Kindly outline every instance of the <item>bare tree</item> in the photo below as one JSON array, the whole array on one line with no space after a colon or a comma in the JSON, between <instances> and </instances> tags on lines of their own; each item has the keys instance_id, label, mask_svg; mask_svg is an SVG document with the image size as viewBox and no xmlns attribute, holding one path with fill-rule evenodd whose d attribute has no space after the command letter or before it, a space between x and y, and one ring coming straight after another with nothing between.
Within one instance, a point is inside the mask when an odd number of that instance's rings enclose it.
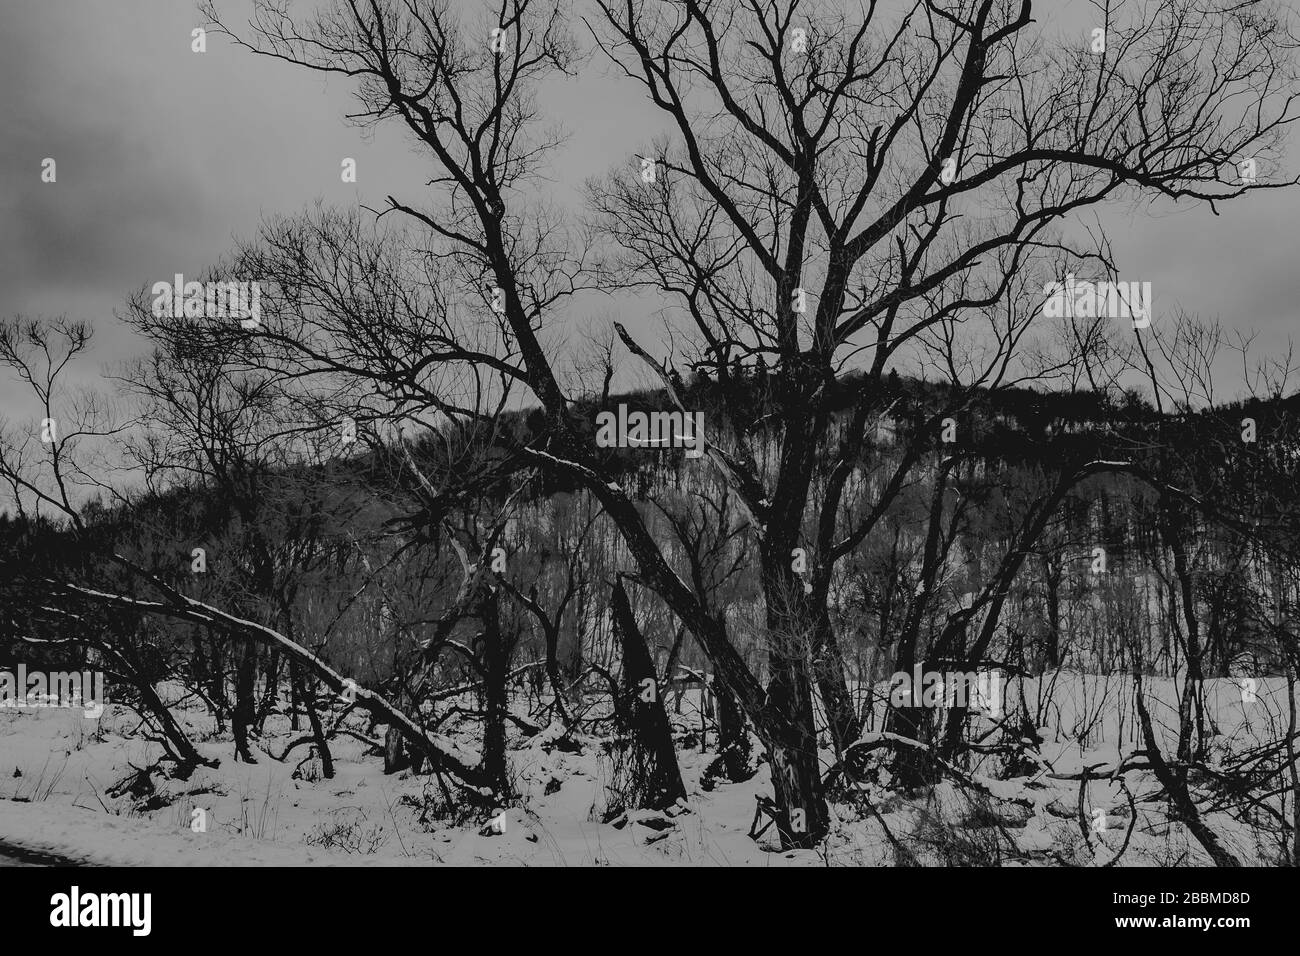
<instances>
[{"instance_id":1,"label":"bare tree","mask_svg":"<svg viewBox=\"0 0 1300 956\"><path fill-rule=\"evenodd\" d=\"M855 734L836 633L825 625L827 584L837 562L871 530L871 516L849 528L838 525L844 477L853 473L860 438L849 430L814 514L809 501L845 368L854 362L867 371L852 423L870 422L889 365L909 359L941 371L966 390L1063 372L1015 359L1036 311L1026 278L1047 255L1112 269L1103 244L1080 246L1053 233L1052 227L1103 201L1152 197L1220 203L1283 180L1241 186L1234 176L1239 156L1268 154L1291 115L1294 83L1286 18L1231 2L1168 1L1151 10L1104 9L1105 55L1058 47L1033 33L1029 2L966 0L949 8L924 0L894 16L872 3L858 24L796 3L603 2L599 42L669 118L675 140L596 192L610 232L629 256L606 273L618 282L650 284L674 296L699 335L690 363L724 379L761 357L774 378L773 407L762 422L778 449L774 468L762 471L751 453L754 409L730 408L736 447L709 446L709 460L728 475L759 536L769 646L766 688L670 565L629 493L605 471L573 413L545 344L549 320L582 283L587 256L553 213L527 195L559 140L538 128L534 96L540 81L577 65L561 8L534 0L505 0L483 19L458 16L449 5L372 0L297 18L276 3L259 3L243 44L262 54L357 82L360 123L400 120L439 166L430 205L391 200L388 206L431 231L464 296L476 292L502 337L487 351L451 332L431 339L419 357L379 366L363 358L357 337L337 339L322 351L291 329L266 331L320 372L386 380L414 395L429 361L490 370L541 402L548 432L517 450L521 460L584 483L620 529L645 585L657 592L703 647L769 749L782 845L813 846L828 829L813 721L815 692L826 701L840 745ZM811 596L790 564L801 540L814 545ZM623 332L624 343L648 359L648 352ZM658 169L650 190L639 173ZM1001 603L989 600L985 628ZM208 6L217 27L237 37Z\"/></svg>"}]
</instances>

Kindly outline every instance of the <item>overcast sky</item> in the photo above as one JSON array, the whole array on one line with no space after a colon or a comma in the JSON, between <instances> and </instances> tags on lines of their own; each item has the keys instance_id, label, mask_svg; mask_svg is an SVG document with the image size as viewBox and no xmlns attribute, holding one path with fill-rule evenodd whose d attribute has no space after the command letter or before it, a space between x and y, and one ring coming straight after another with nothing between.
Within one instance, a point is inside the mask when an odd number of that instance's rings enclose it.
<instances>
[{"instance_id":1,"label":"overcast sky","mask_svg":"<svg viewBox=\"0 0 1300 956\"><path fill-rule=\"evenodd\" d=\"M107 363L141 352L141 344L112 317L132 289L182 273L195 274L229 248L232 236L250 234L262 214L297 211L317 197L331 203L380 202L386 194L413 195L428 176L425 162L396 127L368 136L343 118L352 105L347 84L240 50L212 35L206 55L190 52L190 31L204 22L189 0L4 0L0 15L0 162L5 185L0 194L0 314L64 314L91 322L96 330L96 360ZM1300 279L1294 235L1300 197L1300 189L1260 194L1226 206L1216 220L1205 207L1112 220L1122 277L1153 282L1158 314L1176 304L1283 343L1295 328ZM559 171L559 189L569 193L587 177L624 161L658 126L657 114L635 87L598 60L547 100L572 136ZM338 165L345 155L358 159L359 183L341 184ZM57 159L57 184L40 182L43 158ZM236 23L246 18L246 1L221 3ZM1055 4L1035 3L1036 19L1050 22ZM15 398L11 387L0 384L0 408Z\"/></svg>"}]
</instances>

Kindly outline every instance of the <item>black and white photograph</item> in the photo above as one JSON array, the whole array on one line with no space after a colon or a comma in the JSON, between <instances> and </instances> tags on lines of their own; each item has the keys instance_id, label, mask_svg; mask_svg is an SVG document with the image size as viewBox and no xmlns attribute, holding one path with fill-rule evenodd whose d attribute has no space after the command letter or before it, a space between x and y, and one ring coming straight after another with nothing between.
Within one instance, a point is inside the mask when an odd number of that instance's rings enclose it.
<instances>
[{"instance_id":1,"label":"black and white photograph","mask_svg":"<svg viewBox=\"0 0 1300 956\"><path fill-rule=\"evenodd\" d=\"M1281 914L1231 874L1300 867L1300 142L1300 3L1266 0L2 0L0 31L0 885L47 885L31 924L143 938L166 907L144 894L98 892L131 872L318 881L339 896L276 896L312 908L348 902L414 868L853 869L855 887L995 885L970 869L1033 872L1031 887L1092 879L1096 928L1174 927L1226 938ZM1259 872L1248 886L1287 886L1285 873Z\"/></svg>"}]
</instances>

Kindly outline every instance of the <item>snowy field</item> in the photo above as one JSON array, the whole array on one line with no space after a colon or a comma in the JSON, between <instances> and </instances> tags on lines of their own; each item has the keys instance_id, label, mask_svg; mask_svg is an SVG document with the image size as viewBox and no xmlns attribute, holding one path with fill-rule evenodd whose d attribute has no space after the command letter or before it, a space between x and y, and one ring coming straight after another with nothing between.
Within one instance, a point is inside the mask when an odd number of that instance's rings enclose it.
<instances>
[{"instance_id":1,"label":"snowy field","mask_svg":"<svg viewBox=\"0 0 1300 956\"><path fill-rule=\"evenodd\" d=\"M747 782L702 789L701 775L715 755L699 746L699 717L689 700L677 721L678 753L690 800L673 814L645 812L601 823L611 766L598 738L573 735L559 748L559 724L535 736L512 739L509 758L520 800L496 813L470 813L447 801L436 777L408 772L384 775L382 760L360 739L341 735L335 741L336 777L320 780L318 763L298 749L284 764L273 759L295 735L284 716L270 717L253 765L233 761L231 746L198 711L178 710L205 756L221 759L218 769L200 767L185 781L138 770L154 765L161 748L137 735L139 719L115 704L96 722L73 710L0 711L0 844L87 863L190 865L733 865L760 866L835 865L1107 865L1125 843L1118 866L1204 865L1208 858L1180 824L1171 822L1150 770L1112 771L1137 748L1130 684L1126 679L1061 674L1053 685L1033 681L1009 686L1009 706L1024 692L1030 713L1043 712L1038 770L1000 781L984 774L978 762L961 779L907 794L888 786L887 771L834 795L832 832L819 849L780 853L771 830L757 840L749 837L757 797L771 794L765 765ZM1283 680L1260 680L1252 695L1226 679L1207 686L1214 733L1209 763L1283 737L1287 719ZM1271 863L1277 851L1277 829L1210 809L1204 819L1242 862ZM1154 722L1166 726L1172 682L1148 682ZM1082 793L1086 840L1080 824L1081 774L1091 769Z\"/></svg>"}]
</instances>

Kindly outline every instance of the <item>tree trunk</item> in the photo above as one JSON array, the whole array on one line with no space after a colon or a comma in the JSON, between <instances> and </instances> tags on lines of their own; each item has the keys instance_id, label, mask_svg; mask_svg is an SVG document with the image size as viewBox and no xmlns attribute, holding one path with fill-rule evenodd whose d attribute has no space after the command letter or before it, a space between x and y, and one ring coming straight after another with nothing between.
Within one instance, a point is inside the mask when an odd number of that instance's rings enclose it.
<instances>
[{"instance_id":1,"label":"tree trunk","mask_svg":"<svg viewBox=\"0 0 1300 956\"><path fill-rule=\"evenodd\" d=\"M813 662L817 685L826 713L837 758L860 737L860 725L847 684L842 653L825 607L818 608L813 653Z\"/></svg>"},{"instance_id":2,"label":"tree trunk","mask_svg":"<svg viewBox=\"0 0 1300 956\"><path fill-rule=\"evenodd\" d=\"M886 712L884 730L927 746L931 743L934 729L928 709L920 705L922 689L913 682L912 691L914 695L905 706L895 707L891 703ZM923 786L935 782L935 765L926 749L902 745L896 751L892 764L892 770L901 787ZM908 626L900 638L896 659L896 672L912 676L916 662L918 633L916 627ZM929 669L923 662L922 675Z\"/></svg>"},{"instance_id":3,"label":"tree trunk","mask_svg":"<svg viewBox=\"0 0 1300 956\"><path fill-rule=\"evenodd\" d=\"M1045 650L1046 664L1047 670L1055 670L1060 664L1060 588L1062 573L1060 562L1050 555L1044 555L1043 564L1048 623L1048 630Z\"/></svg>"},{"instance_id":4,"label":"tree trunk","mask_svg":"<svg viewBox=\"0 0 1300 956\"><path fill-rule=\"evenodd\" d=\"M322 774L327 780L334 777L334 766L331 752L314 702L314 686L304 686L297 663L290 660L290 677L294 695L304 706L313 735L317 752L322 764ZM297 721L297 713L295 709L294 716L295 730Z\"/></svg>"},{"instance_id":5,"label":"tree trunk","mask_svg":"<svg viewBox=\"0 0 1300 956\"><path fill-rule=\"evenodd\" d=\"M1205 741L1202 656L1195 603L1195 588L1182 533L1183 523L1177 505L1164 497L1162 501L1162 529L1172 553L1186 632L1186 653L1187 675L1180 701L1180 730L1178 756L1179 762L1186 763L1203 755Z\"/></svg>"},{"instance_id":6,"label":"tree trunk","mask_svg":"<svg viewBox=\"0 0 1300 956\"><path fill-rule=\"evenodd\" d=\"M299 686L300 680L295 663L290 662L290 730L297 732L300 728L300 709L302 705L302 697Z\"/></svg>"},{"instance_id":7,"label":"tree trunk","mask_svg":"<svg viewBox=\"0 0 1300 956\"><path fill-rule=\"evenodd\" d=\"M484 596L481 614L484 625L482 658L484 667L484 688L486 711L482 768L498 794L507 795L510 791L506 754L506 720L509 706L507 682L509 649L500 625L499 605L495 592Z\"/></svg>"},{"instance_id":8,"label":"tree trunk","mask_svg":"<svg viewBox=\"0 0 1300 956\"><path fill-rule=\"evenodd\" d=\"M384 774L388 775L400 772L411 766L411 757L408 751L406 739L395 724L390 723L385 726L384 739ZM397 695L394 702L397 709L406 712L410 710L410 697L405 676L399 672Z\"/></svg>"},{"instance_id":9,"label":"tree trunk","mask_svg":"<svg viewBox=\"0 0 1300 956\"><path fill-rule=\"evenodd\" d=\"M210 629L207 634L211 649L209 679L209 698L212 702L215 710L214 717L218 734L224 732L229 711L225 670L226 663L223 652L226 640L216 637Z\"/></svg>"},{"instance_id":10,"label":"tree trunk","mask_svg":"<svg viewBox=\"0 0 1300 956\"><path fill-rule=\"evenodd\" d=\"M161 699L152 684L131 659L104 641L93 644L104 656L116 661L123 672L122 676L130 679L140 693L143 707L157 721L168 748L179 765L177 776L185 780L197 765L217 767L218 761L204 759L197 751L185 733Z\"/></svg>"},{"instance_id":11,"label":"tree trunk","mask_svg":"<svg viewBox=\"0 0 1300 956\"><path fill-rule=\"evenodd\" d=\"M1286 742L1286 750L1292 794L1292 824L1291 867L1300 867L1300 772L1297 768L1297 756L1294 743L1297 726L1297 709L1295 696L1297 683L1294 657L1288 660L1286 669L1288 712L1288 728Z\"/></svg>"},{"instance_id":12,"label":"tree trunk","mask_svg":"<svg viewBox=\"0 0 1300 956\"><path fill-rule=\"evenodd\" d=\"M255 724L259 733L263 732L265 721L278 702L279 684L280 657L278 649L273 648L269 654L265 670L265 689L260 704L258 705ZM287 635L292 635L292 628L286 623L282 623L282 629Z\"/></svg>"},{"instance_id":13,"label":"tree trunk","mask_svg":"<svg viewBox=\"0 0 1300 956\"><path fill-rule=\"evenodd\" d=\"M168 603L150 602L124 595L108 594L70 584L69 589L101 604L141 609L196 623L212 626L239 635L238 639L278 646L283 654L307 668L332 692L353 696L357 706L376 720L397 726L411 749L417 751L427 759L433 772L449 774L474 787L485 786L485 779L479 767L467 765L422 726L384 698L344 677L310 651L266 625L236 616L193 598L173 592ZM129 562L115 555L118 561L133 572L154 580Z\"/></svg>"},{"instance_id":14,"label":"tree trunk","mask_svg":"<svg viewBox=\"0 0 1300 956\"><path fill-rule=\"evenodd\" d=\"M828 813L822 786L808 671L802 660L777 657L774 653L771 665L774 675L768 689L771 723L763 734L770 764L776 808L776 823L782 849L813 848L824 838L828 829Z\"/></svg>"},{"instance_id":15,"label":"tree trunk","mask_svg":"<svg viewBox=\"0 0 1300 956\"><path fill-rule=\"evenodd\" d=\"M719 735L719 764L728 781L737 782L749 779L754 774L750 769L751 747L744 715L733 694L718 674L713 677L713 686L717 704Z\"/></svg>"},{"instance_id":16,"label":"tree trunk","mask_svg":"<svg viewBox=\"0 0 1300 956\"><path fill-rule=\"evenodd\" d=\"M829 816L822 787L813 695L815 668L809 664L823 648L804 591L804 581L791 567L789 555L792 551L775 536L769 540L763 554L763 583L769 644L768 662L770 677L764 706L754 723L769 755L776 808L776 821L782 849L811 848L819 844L827 832Z\"/></svg>"},{"instance_id":17,"label":"tree trunk","mask_svg":"<svg viewBox=\"0 0 1300 956\"><path fill-rule=\"evenodd\" d=\"M640 806L658 810L671 806L686 796L671 735L671 725L664 707L655 668L647 646L633 615L621 578L613 585L612 608L615 633L620 644L623 665L621 693L615 702L626 731L633 739L632 746L638 750L635 766L644 768L644 779L637 781L636 791Z\"/></svg>"},{"instance_id":18,"label":"tree trunk","mask_svg":"<svg viewBox=\"0 0 1300 956\"><path fill-rule=\"evenodd\" d=\"M236 679L236 700L232 720L232 726L236 749L236 759L249 763L258 762L252 757L249 743L249 732L254 720L254 681L257 652L256 645L250 640L242 640Z\"/></svg>"},{"instance_id":19,"label":"tree trunk","mask_svg":"<svg viewBox=\"0 0 1300 956\"><path fill-rule=\"evenodd\" d=\"M1217 836L1204 822L1196 808L1187 785L1185 769L1178 773L1166 763L1160 751L1145 704L1143 691L1139 682L1135 699L1135 703L1149 759L1156 777L1168 796L1172 818L1183 823L1207 852L1217 867L1240 867L1240 862L1221 844Z\"/></svg>"},{"instance_id":20,"label":"tree trunk","mask_svg":"<svg viewBox=\"0 0 1300 956\"><path fill-rule=\"evenodd\" d=\"M562 679L558 657L558 647L559 633L558 628L548 626L545 630L546 658L545 663L545 671L553 696L554 706L561 719L567 723L569 719L565 702L564 684Z\"/></svg>"},{"instance_id":21,"label":"tree trunk","mask_svg":"<svg viewBox=\"0 0 1300 956\"><path fill-rule=\"evenodd\" d=\"M384 744L384 766L383 771L386 775L400 772L410 766L410 760L404 744L404 738L395 725L387 725L385 729ZM398 706L404 708L404 704L400 698Z\"/></svg>"}]
</instances>

